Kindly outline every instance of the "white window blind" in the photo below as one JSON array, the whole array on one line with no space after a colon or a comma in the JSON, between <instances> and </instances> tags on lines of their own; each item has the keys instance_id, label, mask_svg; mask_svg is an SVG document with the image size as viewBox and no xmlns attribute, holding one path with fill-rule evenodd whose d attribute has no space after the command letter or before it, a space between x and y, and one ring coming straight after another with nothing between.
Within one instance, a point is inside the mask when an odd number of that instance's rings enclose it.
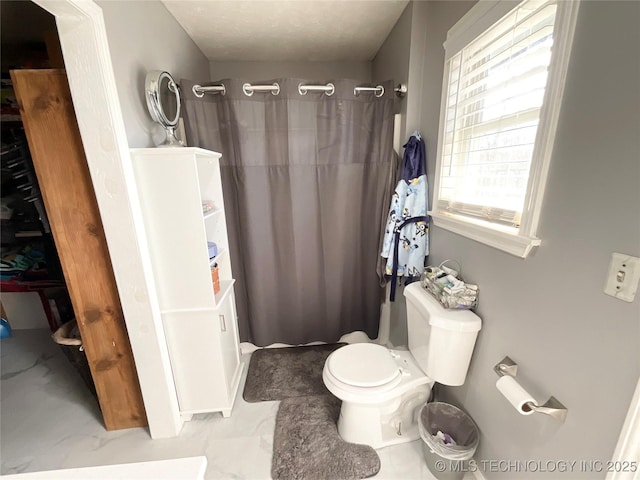
<instances>
[{"instance_id":1,"label":"white window blind","mask_svg":"<svg viewBox=\"0 0 640 480\"><path fill-rule=\"evenodd\" d=\"M437 210L443 213L451 213L511 226L519 226L527 189L529 175L550 63L557 6L555 2L543 0L526 0L450 58L445 66L447 77L444 120L444 131L441 141L440 177Z\"/></svg>"}]
</instances>

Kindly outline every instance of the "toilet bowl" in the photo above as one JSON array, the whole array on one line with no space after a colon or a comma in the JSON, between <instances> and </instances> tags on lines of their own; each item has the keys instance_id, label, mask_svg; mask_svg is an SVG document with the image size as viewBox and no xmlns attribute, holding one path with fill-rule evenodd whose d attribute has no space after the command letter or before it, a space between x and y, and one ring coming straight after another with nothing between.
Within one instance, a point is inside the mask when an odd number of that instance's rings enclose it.
<instances>
[{"instance_id":1,"label":"toilet bowl","mask_svg":"<svg viewBox=\"0 0 640 480\"><path fill-rule=\"evenodd\" d=\"M446 310L417 282L405 287L404 294L407 299L407 322L409 350L390 349L374 343L358 343L345 346L331 353L324 364L323 381L328 390L342 401L342 405L337 427L340 435L346 442L365 444L377 448L415 440L419 438L417 417L422 406L428 399L435 381L447 385L463 385L481 322L480 318L468 310Z\"/></svg>"},{"instance_id":2,"label":"toilet bowl","mask_svg":"<svg viewBox=\"0 0 640 480\"><path fill-rule=\"evenodd\" d=\"M338 422L338 431L346 442L365 444L377 448L419 439L417 424L417 416L421 407L428 399L434 382L422 372L409 351L403 350L391 350L380 345L369 343L360 343L342 347L331 354L325 363L323 371L323 380L328 390L343 402Z\"/></svg>"}]
</instances>

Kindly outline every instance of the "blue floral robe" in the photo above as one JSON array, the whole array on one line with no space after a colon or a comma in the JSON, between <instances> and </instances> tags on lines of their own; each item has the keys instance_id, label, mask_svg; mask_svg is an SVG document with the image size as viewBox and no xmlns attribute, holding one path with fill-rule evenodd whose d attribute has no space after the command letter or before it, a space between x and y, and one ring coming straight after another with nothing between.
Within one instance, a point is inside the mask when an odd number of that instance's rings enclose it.
<instances>
[{"instance_id":1,"label":"blue floral robe","mask_svg":"<svg viewBox=\"0 0 640 480\"><path fill-rule=\"evenodd\" d=\"M402 177L398 183L393 195L386 226L383 247L381 255L387 259L385 271L387 275L393 275L393 256L395 232L396 227L409 218L427 215L428 186L426 177L425 146L419 135L414 134L404 146L403 168ZM420 276L424 268L424 261L429 252L428 231L428 221L419 221L404 226L400 232L397 277L401 276L414 278Z\"/></svg>"}]
</instances>

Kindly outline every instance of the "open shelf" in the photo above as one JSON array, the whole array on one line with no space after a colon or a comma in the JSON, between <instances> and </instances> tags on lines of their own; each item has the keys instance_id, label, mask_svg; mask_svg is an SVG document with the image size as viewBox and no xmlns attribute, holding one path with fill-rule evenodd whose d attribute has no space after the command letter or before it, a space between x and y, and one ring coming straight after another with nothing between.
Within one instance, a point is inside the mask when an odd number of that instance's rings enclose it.
<instances>
[{"instance_id":1,"label":"open shelf","mask_svg":"<svg viewBox=\"0 0 640 480\"><path fill-rule=\"evenodd\" d=\"M217 216L224 211L222 210L224 209L218 208L207 212L203 214L203 217L205 220L216 217Z\"/></svg>"},{"instance_id":2,"label":"open shelf","mask_svg":"<svg viewBox=\"0 0 640 480\"><path fill-rule=\"evenodd\" d=\"M211 267L215 265L218 261L219 258L226 253L227 249L223 247L221 248L220 248L217 255L213 257L210 258L210 262L209 262Z\"/></svg>"},{"instance_id":3,"label":"open shelf","mask_svg":"<svg viewBox=\"0 0 640 480\"><path fill-rule=\"evenodd\" d=\"M232 287L235 282L235 278L231 280L220 280L220 287L221 287L219 292L215 294L215 299L216 305L221 305L227 296L232 290Z\"/></svg>"}]
</instances>

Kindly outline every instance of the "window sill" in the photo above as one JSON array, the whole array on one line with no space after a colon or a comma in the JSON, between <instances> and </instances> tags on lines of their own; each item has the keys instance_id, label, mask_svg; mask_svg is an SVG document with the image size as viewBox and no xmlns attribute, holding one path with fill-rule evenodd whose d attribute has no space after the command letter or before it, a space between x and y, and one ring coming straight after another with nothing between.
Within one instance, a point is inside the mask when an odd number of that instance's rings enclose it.
<instances>
[{"instance_id":1,"label":"window sill","mask_svg":"<svg viewBox=\"0 0 640 480\"><path fill-rule=\"evenodd\" d=\"M429 212L434 224L439 227L521 258L527 258L533 249L541 244L540 239L519 234L517 229L495 225L479 220L475 221L470 219L459 216L434 212Z\"/></svg>"}]
</instances>

